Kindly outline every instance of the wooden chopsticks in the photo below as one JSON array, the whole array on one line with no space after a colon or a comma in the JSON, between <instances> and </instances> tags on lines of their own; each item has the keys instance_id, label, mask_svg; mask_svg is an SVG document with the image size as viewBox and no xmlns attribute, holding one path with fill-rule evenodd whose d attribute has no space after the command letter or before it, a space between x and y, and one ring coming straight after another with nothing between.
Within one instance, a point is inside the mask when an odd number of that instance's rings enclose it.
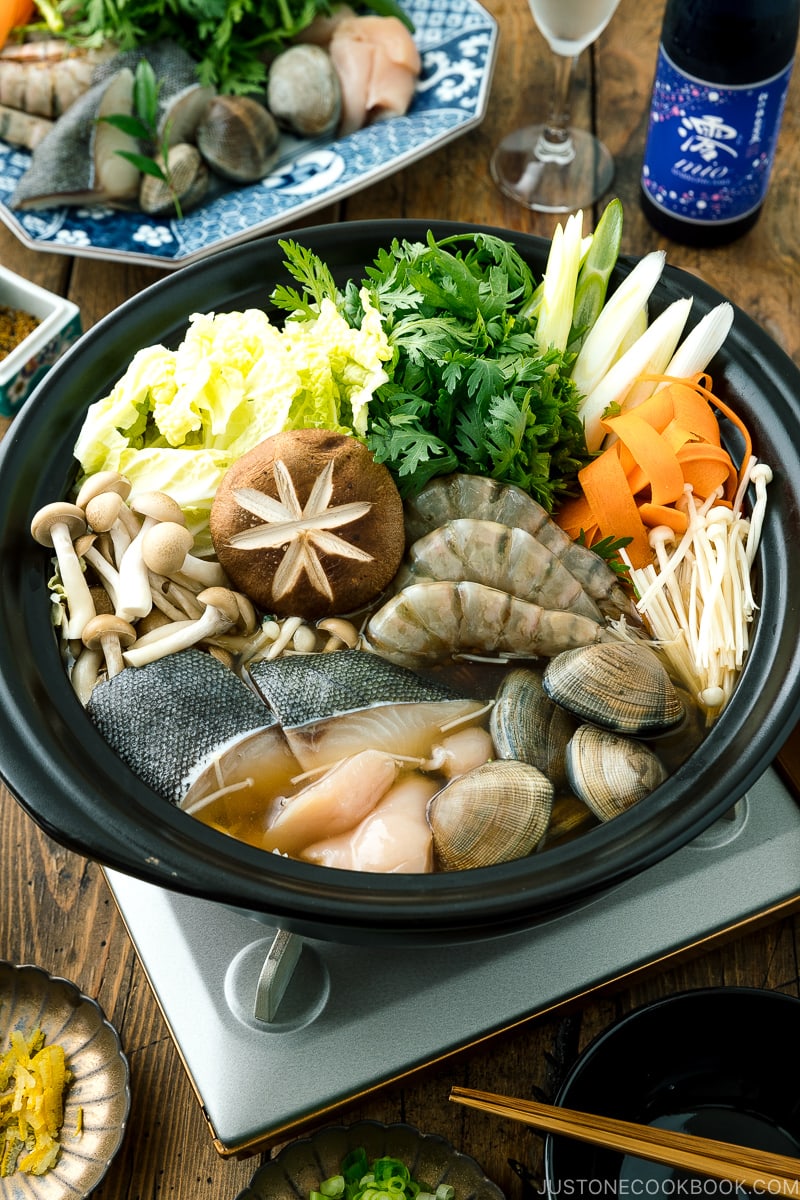
<instances>
[{"instance_id":1,"label":"wooden chopsticks","mask_svg":"<svg viewBox=\"0 0 800 1200\"><path fill-rule=\"evenodd\" d=\"M516 1120L542 1130L675 1167L714 1179L734 1182L743 1187L757 1188L770 1196L792 1196L800 1200L800 1160L689 1134L659 1129L604 1116L584 1113L551 1105L454 1086L451 1090L450 1100L486 1112Z\"/></svg>"}]
</instances>

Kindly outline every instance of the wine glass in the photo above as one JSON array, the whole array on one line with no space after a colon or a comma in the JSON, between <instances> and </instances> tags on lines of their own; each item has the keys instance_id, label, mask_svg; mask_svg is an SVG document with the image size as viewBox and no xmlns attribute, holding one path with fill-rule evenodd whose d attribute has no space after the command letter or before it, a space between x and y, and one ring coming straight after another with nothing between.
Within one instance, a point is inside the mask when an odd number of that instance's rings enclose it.
<instances>
[{"instance_id":1,"label":"wine glass","mask_svg":"<svg viewBox=\"0 0 800 1200\"><path fill-rule=\"evenodd\" d=\"M575 64L580 53L596 39L608 24L620 0L528 0L535 23L553 51L555 74L550 114L547 122L528 126L508 134L497 147L491 159L490 168L494 181L505 194L532 210L554 213L573 212L592 204L610 186L614 172L613 159L607 147L590 133L570 126L570 97Z\"/></svg>"}]
</instances>

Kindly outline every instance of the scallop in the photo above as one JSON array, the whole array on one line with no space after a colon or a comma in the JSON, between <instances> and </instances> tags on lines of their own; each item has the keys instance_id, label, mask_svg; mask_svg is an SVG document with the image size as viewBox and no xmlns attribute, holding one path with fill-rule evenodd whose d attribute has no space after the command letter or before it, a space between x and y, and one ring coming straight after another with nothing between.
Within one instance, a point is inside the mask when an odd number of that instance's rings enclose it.
<instances>
[{"instance_id":1,"label":"scallop","mask_svg":"<svg viewBox=\"0 0 800 1200\"><path fill-rule=\"evenodd\" d=\"M667 771L659 759L648 747L634 739L586 723L579 727L570 741L567 751L566 765L570 783L576 796L585 803L600 820L605 822L621 814L655 790L667 777Z\"/></svg>"},{"instance_id":2,"label":"scallop","mask_svg":"<svg viewBox=\"0 0 800 1200\"><path fill-rule=\"evenodd\" d=\"M543 677L543 688L551 699L581 719L620 733L642 735L662 732L678 724L684 716L684 706L670 676L655 652L641 642L604 642L568 650L554 657L546 667Z\"/></svg>"},{"instance_id":3,"label":"scallop","mask_svg":"<svg viewBox=\"0 0 800 1200\"><path fill-rule=\"evenodd\" d=\"M265 107L252 97L232 95L218 95L211 100L197 128L196 143L204 159L213 170L224 178L239 183L255 182L266 176L278 157L280 134L275 118Z\"/></svg>"},{"instance_id":4,"label":"scallop","mask_svg":"<svg viewBox=\"0 0 800 1200\"><path fill-rule=\"evenodd\" d=\"M267 105L278 124L302 136L312 136L332 132L337 125L341 116L342 96L339 77L327 52L317 45L300 44L289 47L277 56L271 64L267 87Z\"/></svg>"},{"instance_id":5,"label":"scallop","mask_svg":"<svg viewBox=\"0 0 800 1200\"><path fill-rule=\"evenodd\" d=\"M553 803L553 786L542 772L527 763L497 760L477 767L447 784L431 799L427 811L438 865L444 870L457 870L488 866L523 857L532 852L546 831Z\"/></svg>"},{"instance_id":6,"label":"scallop","mask_svg":"<svg viewBox=\"0 0 800 1200\"><path fill-rule=\"evenodd\" d=\"M490 729L496 754L499 758L521 761L535 766L550 779L557 791L566 788L565 758L566 747L578 723L573 716L548 697L543 688L541 671L528 668L517 668L508 673L497 691L490 719Z\"/></svg>"}]
</instances>

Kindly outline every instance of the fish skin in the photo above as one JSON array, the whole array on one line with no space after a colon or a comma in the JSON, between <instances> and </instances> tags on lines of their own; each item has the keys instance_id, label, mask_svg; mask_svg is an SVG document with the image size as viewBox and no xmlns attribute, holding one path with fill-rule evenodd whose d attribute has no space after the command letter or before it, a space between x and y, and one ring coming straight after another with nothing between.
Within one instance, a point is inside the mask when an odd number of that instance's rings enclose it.
<instances>
[{"instance_id":1,"label":"fish skin","mask_svg":"<svg viewBox=\"0 0 800 1200\"><path fill-rule=\"evenodd\" d=\"M92 148L96 114L108 83L104 81L93 85L69 107L35 148L29 168L19 180L9 202L12 209L36 209L59 204L94 204L99 199L93 189L94 170Z\"/></svg>"},{"instance_id":2,"label":"fish skin","mask_svg":"<svg viewBox=\"0 0 800 1200\"><path fill-rule=\"evenodd\" d=\"M121 51L112 58L98 64L94 77L95 82L104 79L124 67L134 70L141 59L145 58L151 65L159 84L159 100L164 101L189 84L197 81L197 64L181 46L166 39L162 39L131 50Z\"/></svg>"},{"instance_id":3,"label":"fish skin","mask_svg":"<svg viewBox=\"0 0 800 1200\"><path fill-rule=\"evenodd\" d=\"M226 745L250 732L273 725L275 720L264 704L238 676L207 652L189 648L138 668L125 668L117 677L99 683L93 690L86 710L98 731L118 755L149 788L176 806L187 790L188 782L200 765Z\"/></svg>"},{"instance_id":4,"label":"fish skin","mask_svg":"<svg viewBox=\"0 0 800 1200\"><path fill-rule=\"evenodd\" d=\"M283 728L290 729L375 706L465 698L462 694L442 684L366 651L356 649L280 657L272 660L262 659L249 665L248 672L252 685L272 711Z\"/></svg>"},{"instance_id":5,"label":"fish skin","mask_svg":"<svg viewBox=\"0 0 800 1200\"><path fill-rule=\"evenodd\" d=\"M98 82L126 67L135 73L138 63L144 58L151 66L158 82L157 112L156 125L160 128L168 115L172 101L187 89L198 84L198 65L184 49L176 43L163 39L132 50L121 51L109 60L98 64L93 81ZM209 100L214 93L212 89L208 89Z\"/></svg>"}]
</instances>

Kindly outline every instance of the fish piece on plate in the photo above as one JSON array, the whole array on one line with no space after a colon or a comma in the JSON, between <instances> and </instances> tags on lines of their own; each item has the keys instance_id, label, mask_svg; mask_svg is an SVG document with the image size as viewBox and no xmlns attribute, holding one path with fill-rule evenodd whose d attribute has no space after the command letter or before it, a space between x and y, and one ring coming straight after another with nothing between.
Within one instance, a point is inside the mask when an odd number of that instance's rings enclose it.
<instances>
[{"instance_id":1,"label":"fish piece on plate","mask_svg":"<svg viewBox=\"0 0 800 1200\"><path fill-rule=\"evenodd\" d=\"M132 115L134 75L138 61L144 56L150 63L159 82L159 126L170 120L171 141L179 134L185 139L199 120L212 94L210 90L198 87L195 62L179 47L168 42L159 42L140 50L121 53L98 63L92 84L68 108L34 150L30 166L18 182L9 206L26 211L62 205L97 205L127 208L136 206L141 172L116 151L140 152L139 141L97 118L115 115Z\"/></svg>"},{"instance_id":2,"label":"fish piece on plate","mask_svg":"<svg viewBox=\"0 0 800 1200\"><path fill-rule=\"evenodd\" d=\"M123 68L135 71L141 59L145 58L152 68L158 82L158 109L156 119L159 136L166 139L170 145L194 141L195 131L215 93L213 88L199 85L197 63L181 46L165 38L132 50L121 51L98 67L95 78L98 80Z\"/></svg>"},{"instance_id":3,"label":"fish piece on plate","mask_svg":"<svg viewBox=\"0 0 800 1200\"><path fill-rule=\"evenodd\" d=\"M10 207L18 209L40 209L62 204L76 205L105 203L112 206L129 205L138 193L140 171L129 162L114 152L119 149L139 151L136 140L97 119L114 114L131 115L133 103L133 73L127 68L91 86L53 126L34 151L30 167L19 181L10 201Z\"/></svg>"},{"instance_id":4,"label":"fish piece on plate","mask_svg":"<svg viewBox=\"0 0 800 1200\"><path fill-rule=\"evenodd\" d=\"M139 668L127 668L113 678L96 685L87 706L87 712L101 735L139 778L155 792L176 805L184 795L188 781L207 758L251 731L270 726L274 721L268 709L234 673L209 654L196 649L187 649Z\"/></svg>"},{"instance_id":5,"label":"fish piece on plate","mask_svg":"<svg viewBox=\"0 0 800 1200\"><path fill-rule=\"evenodd\" d=\"M410 106L421 69L421 61L418 49L409 30L397 17L365 15L346 18L336 24L327 50L341 81L342 99L342 113L339 128L340 135L347 135L372 122L405 113Z\"/></svg>"}]
</instances>

